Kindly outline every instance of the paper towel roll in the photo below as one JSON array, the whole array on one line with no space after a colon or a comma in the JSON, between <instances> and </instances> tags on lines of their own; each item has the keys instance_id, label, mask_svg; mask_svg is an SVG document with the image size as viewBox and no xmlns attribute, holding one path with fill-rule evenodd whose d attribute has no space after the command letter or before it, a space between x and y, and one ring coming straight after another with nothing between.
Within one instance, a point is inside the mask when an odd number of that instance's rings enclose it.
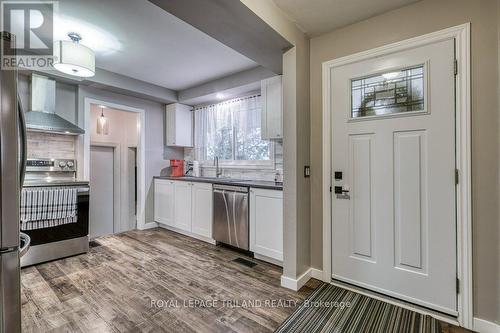
<instances>
[{"instance_id":1,"label":"paper towel roll","mask_svg":"<svg viewBox=\"0 0 500 333\"><path fill-rule=\"evenodd\" d=\"M193 176L195 177L199 177L201 176L200 165L199 166L199 161L193 161Z\"/></svg>"}]
</instances>

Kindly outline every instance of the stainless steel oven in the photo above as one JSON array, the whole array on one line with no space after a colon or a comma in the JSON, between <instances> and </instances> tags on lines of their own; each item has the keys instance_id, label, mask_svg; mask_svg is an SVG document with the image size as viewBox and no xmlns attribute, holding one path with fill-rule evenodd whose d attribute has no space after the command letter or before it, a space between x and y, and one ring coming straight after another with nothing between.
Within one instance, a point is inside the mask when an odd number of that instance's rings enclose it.
<instances>
[{"instance_id":1,"label":"stainless steel oven","mask_svg":"<svg viewBox=\"0 0 500 333\"><path fill-rule=\"evenodd\" d=\"M88 185L78 185L77 206L78 213L77 222L46 228L22 231L31 238L30 249L21 259L21 267L24 267L48 261L88 252L89 246L89 198L90 190Z\"/></svg>"},{"instance_id":2,"label":"stainless steel oven","mask_svg":"<svg viewBox=\"0 0 500 333\"><path fill-rule=\"evenodd\" d=\"M76 181L76 160L67 159L39 158L41 159L28 159L27 164L25 180L23 186L25 188L37 188L66 187L77 188L77 218L75 223L62 224L54 226L30 230L23 230L31 239L30 249L21 259L21 267L29 266L35 264L79 254L87 252L89 248L89 209L90 189L88 181Z\"/></svg>"},{"instance_id":3,"label":"stainless steel oven","mask_svg":"<svg viewBox=\"0 0 500 333\"><path fill-rule=\"evenodd\" d=\"M216 241L236 247L245 250L249 250L249 191L248 187L234 186L215 184L213 186L213 236Z\"/></svg>"}]
</instances>

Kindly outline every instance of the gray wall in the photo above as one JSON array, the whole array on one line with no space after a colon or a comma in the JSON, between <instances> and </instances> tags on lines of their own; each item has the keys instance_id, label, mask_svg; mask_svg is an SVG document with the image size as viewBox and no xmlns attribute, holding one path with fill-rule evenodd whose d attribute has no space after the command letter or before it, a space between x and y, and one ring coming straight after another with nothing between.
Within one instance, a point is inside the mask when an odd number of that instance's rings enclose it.
<instances>
[{"instance_id":1,"label":"gray wall","mask_svg":"<svg viewBox=\"0 0 500 333\"><path fill-rule=\"evenodd\" d=\"M392 11L312 39L311 44L311 153L312 169L311 200L312 204L311 215L311 261L313 267L322 269L322 202L321 183L328 180L322 179L322 93L321 68L322 62L449 27L471 22L472 74L472 162L473 254L474 314L480 318L492 321L500 322L500 297L499 276L500 266L499 231L499 125L498 88L498 15L497 0L424 0L415 4Z\"/></svg>"},{"instance_id":2,"label":"gray wall","mask_svg":"<svg viewBox=\"0 0 500 333\"><path fill-rule=\"evenodd\" d=\"M146 135L145 151L146 157L146 216L145 223L153 221L153 198L152 177L160 174L161 169L169 165L168 159L182 159L184 155L183 148L166 147L164 137L164 115L165 105L161 103L121 94L98 88L83 85L79 85L57 82L56 87L56 113L66 119L77 124L84 129L84 98L88 97L96 99L143 109L145 109L146 123L145 131ZM23 107L26 111L30 109L30 77L26 75L19 75L18 89Z\"/></svg>"},{"instance_id":3,"label":"gray wall","mask_svg":"<svg viewBox=\"0 0 500 333\"><path fill-rule=\"evenodd\" d=\"M145 165L146 185L145 223L154 221L153 208L153 177L159 175L161 170L169 165L167 159L178 158L183 158L183 148L166 148L164 144L164 112L165 108L164 104L115 93L87 86L79 86L78 91L78 105L79 123L82 127L84 123L84 101L85 97L106 101L112 103L120 104L145 110L145 151L146 161Z\"/></svg>"}]
</instances>

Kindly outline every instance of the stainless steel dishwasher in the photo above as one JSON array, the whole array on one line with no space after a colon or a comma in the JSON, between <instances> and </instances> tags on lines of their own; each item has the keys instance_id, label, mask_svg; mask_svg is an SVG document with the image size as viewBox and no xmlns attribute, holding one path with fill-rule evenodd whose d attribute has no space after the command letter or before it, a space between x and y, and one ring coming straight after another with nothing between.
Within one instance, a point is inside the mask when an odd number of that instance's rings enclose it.
<instances>
[{"instance_id":1,"label":"stainless steel dishwasher","mask_svg":"<svg viewBox=\"0 0 500 333\"><path fill-rule=\"evenodd\" d=\"M249 251L249 189L245 187L215 184L213 186L213 200L214 206L213 215L213 236L216 241Z\"/></svg>"}]
</instances>

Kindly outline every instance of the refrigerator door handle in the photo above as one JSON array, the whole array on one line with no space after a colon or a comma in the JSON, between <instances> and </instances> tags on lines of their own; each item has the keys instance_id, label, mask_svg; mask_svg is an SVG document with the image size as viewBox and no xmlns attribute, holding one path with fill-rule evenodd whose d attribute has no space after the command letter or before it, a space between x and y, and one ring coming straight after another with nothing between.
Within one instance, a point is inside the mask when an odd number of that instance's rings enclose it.
<instances>
[{"instance_id":1,"label":"refrigerator door handle","mask_svg":"<svg viewBox=\"0 0 500 333\"><path fill-rule=\"evenodd\" d=\"M27 158L27 133L25 117L20 98L18 95L18 108L20 124L20 134L21 154L20 177L20 183L21 189L24 182L26 170Z\"/></svg>"}]
</instances>

